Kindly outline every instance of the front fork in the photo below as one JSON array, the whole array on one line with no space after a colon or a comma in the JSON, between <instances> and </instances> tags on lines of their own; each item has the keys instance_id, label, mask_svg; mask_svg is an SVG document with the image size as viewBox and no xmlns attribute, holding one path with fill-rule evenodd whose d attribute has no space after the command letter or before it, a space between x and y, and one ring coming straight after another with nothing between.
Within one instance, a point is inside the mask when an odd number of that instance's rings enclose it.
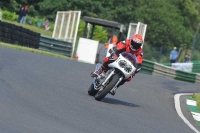
<instances>
[{"instance_id":1,"label":"front fork","mask_svg":"<svg viewBox=\"0 0 200 133\"><path fill-rule=\"evenodd\" d=\"M93 78L94 88L95 90L99 90L97 88L97 84L96 83L97 77L95 77ZM95 71L97 71L101 68L102 64L100 63L98 63L95 68Z\"/></svg>"},{"instance_id":2,"label":"front fork","mask_svg":"<svg viewBox=\"0 0 200 133\"><path fill-rule=\"evenodd\" d=\"M119 88L117 87L119 83L123 80L123 77L120 77L120 78L116 84L110 92L114 92Z\"/></svg>"},{"instance_id":3,"label":"front fork","mask_svg":"<svg viewBox=\"0 0 200 133\"><path fill-rule=\"evenodd\" d=\"M95 85L94 89L97 90L103 89L108 81L111 77L112 76L114 75L114 70L112 70L108 76L106 78L101 84L96 86L96 80L98 79L94 78L94 81Z\"/></svg>"},{"instance_id":4,"label":"front fork","mask_svg":"<svg viewBox=\"0 0 200 133\"><path fill-rule=\"evenodd\" d=\"M99 90L104 89L104 88L106 85L106 84L109 80L115 73L115 70L113 69L104 81L98 86L96 86L96 82L95 84L96 78L94 78L95 87L94 88L95 90ZM112 92L117 90L117 87L119 83L123 80L123 77L120 77L118 81L115 85L111 91Z\"/></svg>"}]
</instances>

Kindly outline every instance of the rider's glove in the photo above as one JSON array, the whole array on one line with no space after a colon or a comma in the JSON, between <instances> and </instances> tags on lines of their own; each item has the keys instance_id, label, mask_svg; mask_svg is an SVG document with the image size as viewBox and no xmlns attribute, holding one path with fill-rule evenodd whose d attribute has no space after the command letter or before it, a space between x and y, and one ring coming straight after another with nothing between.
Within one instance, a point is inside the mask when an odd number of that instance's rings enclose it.
<instances>
[{"instance_id":1,"label":"rider's glove","mask_svg":"<svg viewBox=\"0 0 200 133\"><path fill-rule=\"evenodd\" d=\"M117 55L112 55L112 59L116 60L118 57Z\"/></svg>"}]
</instances>

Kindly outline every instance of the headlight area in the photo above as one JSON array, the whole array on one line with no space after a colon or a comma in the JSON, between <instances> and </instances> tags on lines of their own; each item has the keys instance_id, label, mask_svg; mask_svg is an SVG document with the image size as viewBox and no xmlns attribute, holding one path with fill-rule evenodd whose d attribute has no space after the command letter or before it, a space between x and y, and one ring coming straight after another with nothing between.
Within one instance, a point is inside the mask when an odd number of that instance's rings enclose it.
<instances>
[{"instance_id":1,"label":"headlight area","mask_svg":"<svg viewBox=\"0 0 200 133\"><path fill-rule=\"evenodd\" d=\"M124 60L120 60L118 63L121 68L124 68L126 66L127 62Z\"/></svg>"},{"instance_id":2,"label":"headlight area","mask_svg":"<svg viewBox=\"0 0 200 133\"><path fill-rule=\"evenodd\" d=\"M132 66L130 65L126 65L124 68L125 71L129 73L132 71Z\"/></svg>"},{"instance_id":3,"label":"headlight area","mask_svg":"<svg viewBox=\"0 0 200 133\"><path fill-rule=\"evenodd\" d=\"M118 63L121 68L124 68L125 71L129 73L132 71L132 66L127 64L128 63L124 60L120 60Z\"/></svg>"}]
</instances>

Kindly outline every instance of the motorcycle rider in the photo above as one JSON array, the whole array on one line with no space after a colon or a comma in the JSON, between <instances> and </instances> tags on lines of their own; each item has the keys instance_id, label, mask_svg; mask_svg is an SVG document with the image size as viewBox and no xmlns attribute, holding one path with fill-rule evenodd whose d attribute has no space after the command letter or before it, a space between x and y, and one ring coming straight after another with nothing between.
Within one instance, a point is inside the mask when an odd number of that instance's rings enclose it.
<instances>
[{"instance_id":1,"label":"motorcycle rider","mask_svg":"<svg viewBox=\"0 0 200 133\"><path fill-rule=\"evenodd\" d=\"M120 42L115 46L117 47L113 47L113 53L108 57L104 58L103 64L102 64L101 68L97 71L95 71L91 73L91 77L96 77L102 73L104 71L105 73L108 69L108 64L111 63L117 59L120 53L125 52L127 52L135 55L137 59L138 62L136 63L138 64L136 70L132 75L132 76L125 80L122 80L120 84L119 83L118 88L121 84L122 86L125 82L129 82L133 76L140 71L142 62L143 60L143 49L141 47L143 43L143 39L141 35L139 34L134 34L131 38ZM113 95L116 93L114 92L115 93L111 95Z\"/></svg>"}]
</instances>

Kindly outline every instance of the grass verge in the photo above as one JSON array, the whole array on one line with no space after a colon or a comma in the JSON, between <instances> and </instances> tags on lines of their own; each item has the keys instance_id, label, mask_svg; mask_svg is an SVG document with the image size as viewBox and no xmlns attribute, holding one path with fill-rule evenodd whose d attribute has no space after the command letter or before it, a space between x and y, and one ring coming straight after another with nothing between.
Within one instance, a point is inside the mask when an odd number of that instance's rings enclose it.
<instances>
[{"instance_id":1,"label":"grass verge","mask_svg":"<svg viewBox=\"0 0 200 133\"><path fill-rule=\"evenodd\" d=\"M197 106L200 111L200 93L195 93L197 94L193 94L193 96L192 96L197 103ZM200 127L200 122L198 121L197 122L197 123Z\"/></svg>"},{"instance_id":2,"label":"grass verge","mask_svg":"<svg viewBox=\"0 0 200 133\"><path fill-rule=\"evenodd\" d=\"M200 111L200 93L197 93L192 96L195 100L197 103L198 108Z\"/></svg>"},{"instance_id":3,"label":"grass verge","mask_svg":"<svg viewBox=\"0 0 200 133\"><path fill-rule=\"evenodd\" d=\"M0 46L14 49L21 50L29 52L33 52L34 53L46 55L55 57L60 58L72 60L72 58L62 55L49 52L40 50L39 49L35 49L21 46L17 45L9 44L1 42L0 41Z\"/></svg>"},{"instance_id":4,"label":"grass verge","mask_svg":"<svg viewBox=\"0 0 200 133\"><path fill-rule=\"evenodd\" d=\"M13 24L19 26L21 26L32 31L39 33L43 35L50 36L51 37L53 32L51 31L46 31L44 28L36 26L37 25L33 25L27 24L23 25L15 21L16 22L12 21L2 19L4 20L1 21Z\"/></svg>"}]
</instances>

